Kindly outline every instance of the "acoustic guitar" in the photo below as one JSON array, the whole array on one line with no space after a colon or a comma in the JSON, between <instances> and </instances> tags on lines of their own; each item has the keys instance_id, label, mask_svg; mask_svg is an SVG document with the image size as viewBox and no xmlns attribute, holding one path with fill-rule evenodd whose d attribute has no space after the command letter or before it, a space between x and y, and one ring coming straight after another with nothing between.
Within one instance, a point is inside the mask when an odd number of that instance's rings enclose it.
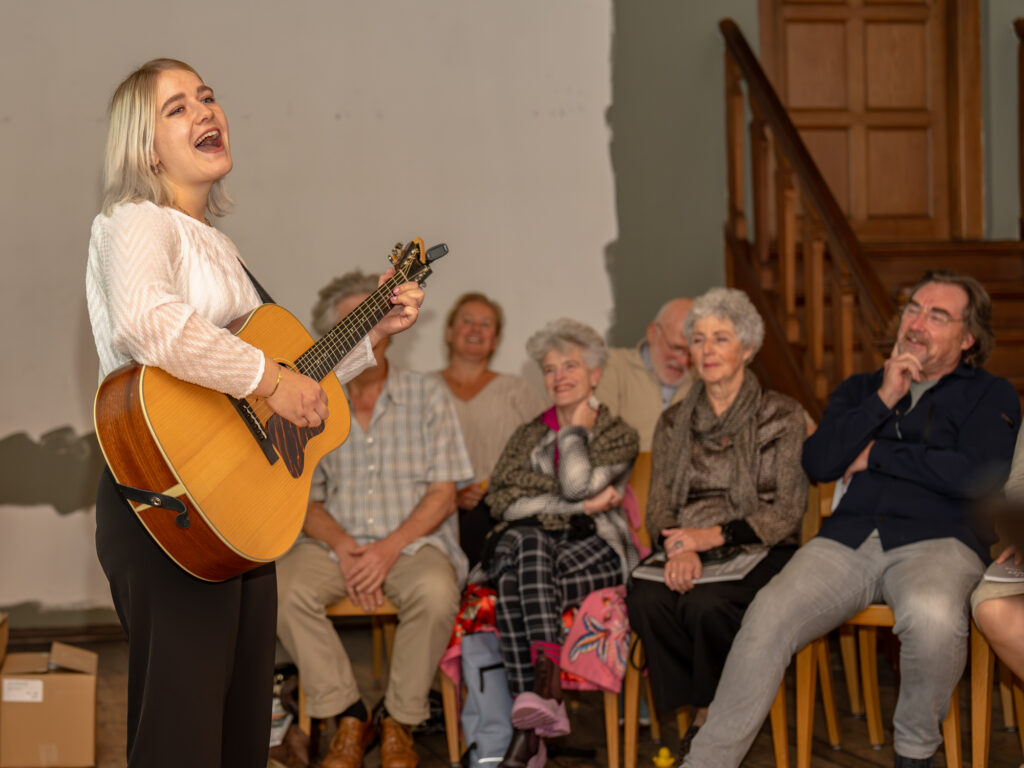
<instances>
[{"instance_id":1,"label":"acoustic guitar","mask_svg":"<svg viewBox=\"0 0 1024 768\"><path fill-rule=\"evenodd\" d=\"M329 416L318 428L298 427L275 414L261 397L238 398L177 379L161 369L132 362L110 373L99 386L94 403L95 432L107 463L126 500L156 543L185 571L205 581L223 581L285 554L298 537L305 519L313 471L320 459L347 439L350 423L348 403L333 369L394 306L390 300L394 287L411 280L422 284L431 272L430 263L448 252L443 243L426 251L420 238L403 247L399 243L390 255L396 272L317 342L288 310L266 303L227 327L240 338L266 352L272 359L320 382L328 397Z\"/></svg>"}]
</instances>

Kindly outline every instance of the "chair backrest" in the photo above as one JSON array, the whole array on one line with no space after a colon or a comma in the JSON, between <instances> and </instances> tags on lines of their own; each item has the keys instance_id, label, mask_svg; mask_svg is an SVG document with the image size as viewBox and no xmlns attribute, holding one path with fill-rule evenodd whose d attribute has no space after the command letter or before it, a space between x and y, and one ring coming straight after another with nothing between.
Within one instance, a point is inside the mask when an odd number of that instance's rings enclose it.
<instances>
[{"instance_id":1,"label":"chair backrest","mask_svg":"<svg viewBox=\"0 0 1024 768\"><path fill-rule=\"evenodd\" d=\"M832 499L834 491L835 482L811 484L808 491L807 507L801 524L801 544L805 543L815 536L820 529L822 519L832 514Z\"/></svg>"},{"instance_id":2,"label":"chair backrest","mask_svg":"<svg viewBox=\"0 0 1024 768\"><path fill-rule=\"evenodd\" d=\"M635 461L629 483L637 499L639 514L639 528L633 529L638 541L647 548L651 548L651 540L646 525L646 508L649 495L652 465L650 452L640 452Z\"/></svg>"}]
</instances>

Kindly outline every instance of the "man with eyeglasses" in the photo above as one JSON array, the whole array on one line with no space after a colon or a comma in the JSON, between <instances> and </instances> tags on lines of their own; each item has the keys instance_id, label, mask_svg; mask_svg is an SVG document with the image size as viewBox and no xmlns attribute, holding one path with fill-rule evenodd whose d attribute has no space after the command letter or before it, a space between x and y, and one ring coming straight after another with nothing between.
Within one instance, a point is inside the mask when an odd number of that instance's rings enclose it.
<instances>
[{"instance_id":1,"label":"man with eyeglasses","mask_svg":"<svg viewBox=\"0 0 1024 768\"><path fill-rule=\"evenodd\" d=\"M596 397L609 408L613 415L620 416L639 432L641 451L650 451L655 426L662 411L670 405L682 400L692 385L693 377L690 373L689 354L682 331L683 322L692 304L692 299L682 297L671 300L664 304L647 327L645 337L637 346L630 348L610 348L608 361L596 391Z\"/></svg>"},{"instance_id":2,"label":"man with eyeglasses","mask_svg":"<svg viewBox=\"0 0 1024 768\"><path fill-rule=\"evenodd\" d=\"M893 718L895 763L898 768L929 767L942 740L939 728L965 664L969 595L983 573L994 538L971 513L978 500L998 492L1007 478L1020 420L1020 403L1012 384L981 369L995 343L991 330L991 301L979 282L968 276L939 271L927 273L915 287L902 313L894 349L881 370L849 377L833 392L818 430L804 443L802 465L813 482L843 479L848 488L821 529L759 593L748 610L727 661L706 723L694 740L684 766L738 766L765 718L792 655L809 641L824 635L873 602L886 602L895 614L894 630L900 640L900 689Z\"/></svg>"}]
</instances>

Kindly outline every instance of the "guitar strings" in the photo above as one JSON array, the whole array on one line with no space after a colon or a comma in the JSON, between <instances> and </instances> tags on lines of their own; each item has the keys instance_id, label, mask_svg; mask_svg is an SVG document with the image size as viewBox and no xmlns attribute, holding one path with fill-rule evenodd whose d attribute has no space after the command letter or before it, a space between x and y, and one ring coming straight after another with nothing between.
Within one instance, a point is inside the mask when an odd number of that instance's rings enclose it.
<instances>
[{"instance_id":1,"label":"guitar strings","mask_svg":"<svg viewBox=\"0 0 1024 768\"><path fill-rule=\"evenodd\" d=\"M393 290L405 280L405 274L396 273L362 302L347 316L297 359L296 366L300 372L318 381L323 379L350 350L354 348L379 320L385 316L394 306L390 300Z\"/></svg>"}]
</instances>

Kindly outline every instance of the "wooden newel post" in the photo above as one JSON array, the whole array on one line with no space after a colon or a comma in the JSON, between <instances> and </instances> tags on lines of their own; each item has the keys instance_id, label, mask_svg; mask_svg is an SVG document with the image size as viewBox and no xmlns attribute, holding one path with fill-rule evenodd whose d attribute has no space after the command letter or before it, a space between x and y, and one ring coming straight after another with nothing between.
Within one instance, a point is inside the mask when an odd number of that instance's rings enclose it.
<instances>
[{"instance_id":1,"label":"wooden newel post","mask_svg":"<svg viewBox=\"0 0 1024 768\"><path fill-rule=\"evenodd\" d=\"M790 165L781 152L776 152L776 236L779 265L779 292L781 299L782 322L787 341L792 344L800 342L800 326L796 311L796 248L797 228L796 205L797 197Z\"/></svg>"},{"instance_id":2,"label":"wooden newel post","mask_svg":"<svg viewBox=\"0 0 1024 768\"><path fill-rule=\"evenodd\" d=\"M771 183L769 170L770 160L770 146L764 122L757 113L756 107L750 127L752 162L752 189L756 266L762 290L773 291L775 279L771 266L771 246L770 207Z\"/></svg>"},{"instance_id":3,"label":"wooden newel post","mask_svg":"<svg viewBox=\"0 0 1024 768\"><path fill-rule=\"evenodd\" d=\"M854 350L856 299L853 282L848 269L842 259L833 259L833 272L832 304L833 312L833 348L835 368L834 379L836 383L843 381L854 373Z\"/></svg>"},{"instance_id":4,"label":"wooden newel post","mask_svg":"<svg viewBox=\"0 0 1024 768\"><path fill-rule=\"evenodd\" d=\"M728 226L732 236L738 240L747 240L747 224L745 214L744 187L744 96L741 82L742 76L738 65L727 50L725 57L726 89L726 139L728 206Z\"/></svg>"},{"instance_id":5,"label":"wooden newel post","mask_svg":"<svg viewBox=\"0 0 1024 768\"><path fill-rule=\"evenodd\" d=\"M803 239L806 350L804 362L805 374L816 397L823 402L828 396L828 382L824 369L824 342L825 276L824 271L826 242L824 229L809 199L805 196L802 201L804 212Z\"/></svg>"}]
</instances>

